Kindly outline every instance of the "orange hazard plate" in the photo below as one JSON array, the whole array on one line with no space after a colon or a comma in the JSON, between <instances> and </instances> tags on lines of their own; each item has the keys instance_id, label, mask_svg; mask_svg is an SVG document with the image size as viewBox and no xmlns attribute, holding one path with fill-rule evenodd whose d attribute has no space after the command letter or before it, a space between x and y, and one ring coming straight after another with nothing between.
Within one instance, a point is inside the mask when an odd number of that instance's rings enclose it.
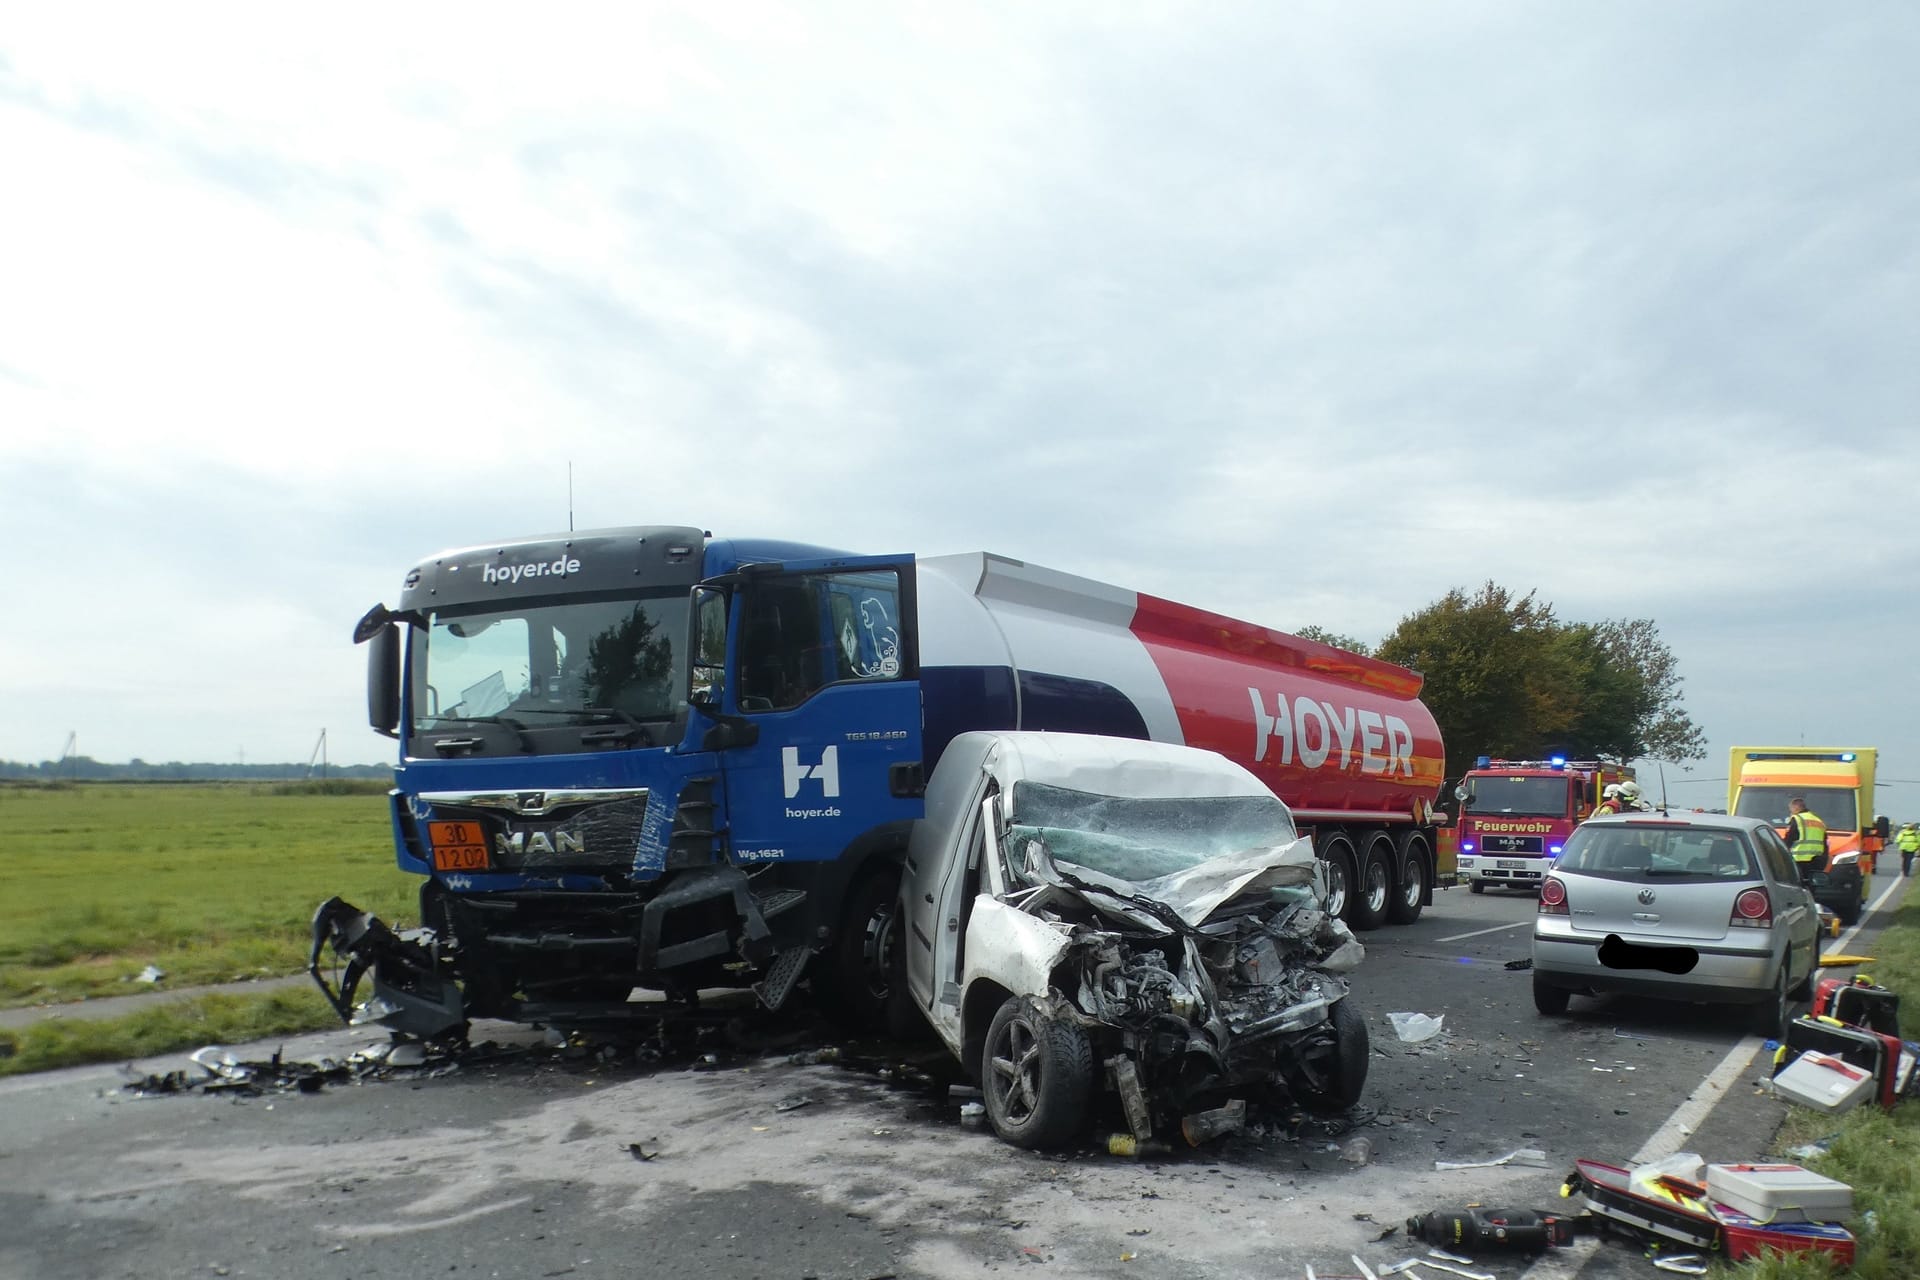
<instances>
[{"instance_id":1,"label":"orange hazard plate","mask_svg":"<svg viewBox=\"0 0 1920 1280\"><path fill-rule=\"evenodd\" d=\"M428 824L429 841L432 847L435 869L443 871L488 870L489 862L483 833L478 823L462 821L435 821Z\"/></svg>"}]
</instances>

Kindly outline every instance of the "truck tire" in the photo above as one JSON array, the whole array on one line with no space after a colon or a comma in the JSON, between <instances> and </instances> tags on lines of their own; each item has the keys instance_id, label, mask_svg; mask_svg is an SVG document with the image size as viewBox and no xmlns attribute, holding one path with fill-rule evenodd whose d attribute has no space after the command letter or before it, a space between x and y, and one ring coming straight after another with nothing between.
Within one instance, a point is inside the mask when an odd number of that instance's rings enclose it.
<instances>
[{"instance_id":1,"label":"truck tire","mask_svg":"<svg viewBox=\"0 0 1920 1280\"><path fill-rule=\"evenodd\" d=\"M1295 1101L1305 1110L1322 1113L1344 1113L1358 1102L1367 1078L1370 1054L1370 1040L1364 1018L1348 996L1335 1003L1329 1013L1330 1039L1322 1042L1308 1059L1296 1062L1287 1072L1288 1087Z\"/></svg>"},{"instance_id":2,"label":"truck tire","mask_svg":"<svg viewBox=\"0 0 1920 1280\"><path fill-rule=\"evenodd\" d=\"M1319 857L1325 865L1328 894L1325 909L1329 915L1342 919L1349 919L1353 904L1357 897L1357 864L1351 840L1342 832L1336 830L1315 841Z\"/></svg>"},{"instance_id":3,"label":"truck tire","mask_svg":"<svg viewBox=\"0 0 1920 1280\"><path fill-rule=\"evenodd\" d=\"M889 958L894 945L900 877L898 868L886 863L862 874L850 889L832 946L815 960L815 993L824 1014L845 1031L856 1033L884 1031L888 1025L889 992L893 974Z\"/></svg>"},{"instance_id":4,"label":"truck tire","mask_svg":"<svg viewBox=\"0 0 1920 1280\"><path fill-rule=\"evenodd\" d=\"M1091 1046L1082 1027L1055 1019L1030 998L1016 997L1005 1000L989 1025L982 1056L980 1073L987 1115L999 1137L1013 1146L1032 1149L1061 1146L1078 1135L1087 1121L1093 1078Z\"/></svg>"},{"instance_id":5,"label":"truck tire","mask_svg":"<svg viewBox=\"0 0 1920 1280\"><path fill-rule=\"evenodd\" d=\"M1474 894L1483 894L1486 890L1487 886L1486 882L1479 880L1471 880L1469 883L1470 892Z\"/></svg>"},{"instance_id":6,"label":"truck tire","mask_svg":"<svg viewBox=\"0 0 1920 1280\"><path fill-rule=\"evenodd\" d=\"M1396 925L1408 925L1417 921L1431 892L1430 847L1424 836L1415 830L1402 834L1396 843L1397 854L1393 896L1388 915L1389 921Z\"/></svg>"},{"instance_id":7,"label":"truck tire","mask_svg":"<svg viewBox=\"0 0 1920 1280\"><path fill-rule=\"evenodd\" d=\"M1362 833L1359 840L1354 898L1348 917L1351 927L1357 931L1371 931L1385 923L1392 905L1395 876L1395 853L1391 836L1382 829Z\"/></svg>"}]
</instances>

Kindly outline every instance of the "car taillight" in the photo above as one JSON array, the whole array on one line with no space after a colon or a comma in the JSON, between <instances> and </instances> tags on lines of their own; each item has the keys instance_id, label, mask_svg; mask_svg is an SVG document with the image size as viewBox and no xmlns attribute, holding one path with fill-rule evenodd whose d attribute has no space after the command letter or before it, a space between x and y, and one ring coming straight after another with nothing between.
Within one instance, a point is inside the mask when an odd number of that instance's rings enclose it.
<instances>
[{"instance_id":1,"label":"car taillight","mask_svg":"<svg viewBox=\"0 0 1920 1280\"><path fill-rule=\"evenodd\" d=\"M1729 922L1729 927L1770 928L1774 922L1770 898L1764 889L1752 888L1741 893L1736 900Z\"/></svg>"},{"instance_id":2,"label":"car taillight","mask_svg":"<svg viewBox=\"0 0 1920 1280\"><path fill-rule=\"evenodd\" d=\"M1538 914L1569 915L1565 885L1556 878L1550 876L1543 882L1539 897Z\"/></svg>"}]
</instances>

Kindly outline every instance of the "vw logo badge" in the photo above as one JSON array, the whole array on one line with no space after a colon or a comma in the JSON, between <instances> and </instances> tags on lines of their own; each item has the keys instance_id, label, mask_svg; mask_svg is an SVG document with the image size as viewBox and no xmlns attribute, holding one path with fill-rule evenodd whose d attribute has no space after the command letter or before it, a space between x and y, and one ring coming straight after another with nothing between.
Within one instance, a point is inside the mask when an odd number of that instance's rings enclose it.
<instances>
[{"instance_id":1,"label":"vw logo badge","mask_svg":"<svg viewBox=\"0 0 1920 1280\"><path fill-rule=\"evenodd\" d=\"M1655 900L1655 891L1651 888L1646 888L1639 891L1637 896L1638 901L1644 905L1651 905Z\"/></svg>"}]
</instances>

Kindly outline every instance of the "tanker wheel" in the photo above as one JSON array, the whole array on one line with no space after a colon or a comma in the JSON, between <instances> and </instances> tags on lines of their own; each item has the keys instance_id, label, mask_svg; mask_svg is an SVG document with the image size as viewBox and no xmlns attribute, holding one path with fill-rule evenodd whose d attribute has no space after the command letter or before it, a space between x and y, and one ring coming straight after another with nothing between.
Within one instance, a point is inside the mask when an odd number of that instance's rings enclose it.
<instances>
[{"instance_id":1,"label":"tanker wheel","mask_svg":"<svg viewBox=\"0 0 1920 1280\"><path fill-rule=\"evenodd\" d=\"M1325 874L1328 888L1325 909L1334 918L1348 919L1357 897L1357 863L1352 842L1344 833L1336 831L1318 841L1318 855L1325 866Z\"/></svg>"},{"instance_id":2,"label":"tanker wheel","mask_svg":"<svg viewBox=\"0 0 1920 1280\"><path fill-rule=\"evenodd\" d=\"M1423 910L1425 899L1430 895L1430 848L1424 836L1415 830L1403 834L1397 842L1397 872L1392 900L1388 912L1389 922L1398 925L1411 924L1418 920Z\"/></svg>"},{"instance_id":3,"label":"tanker wheel","mask_svg":"<svg viewBox=\"0 0 1920 1280\"><path fill-rule=\"evenodd\" d=\"M1372 830L1361 835L1357 860L1358 874L1348 919L1351 927L1358 931L1377 929L1386 921L1392 903L1394 884L1394 848L1391 836L1383 830Z\"/></svg>"}]
</instances>

